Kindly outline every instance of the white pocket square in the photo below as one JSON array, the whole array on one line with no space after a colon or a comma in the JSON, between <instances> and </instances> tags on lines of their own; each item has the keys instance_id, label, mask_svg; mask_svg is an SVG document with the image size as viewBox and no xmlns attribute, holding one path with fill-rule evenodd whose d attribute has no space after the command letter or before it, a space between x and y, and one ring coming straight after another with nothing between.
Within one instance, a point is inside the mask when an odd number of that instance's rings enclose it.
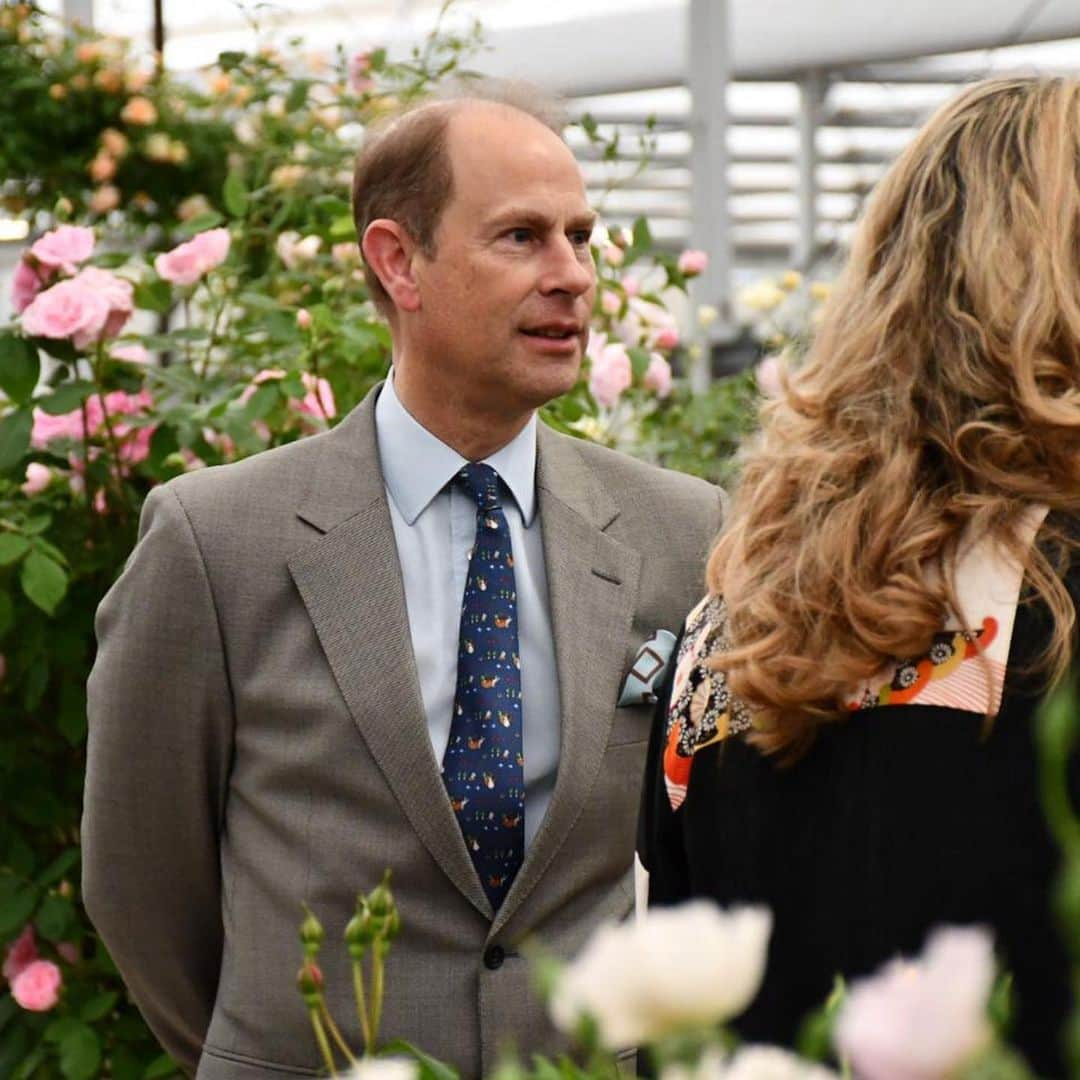
<instances>
[{"instance_id":1,"label":"white pocket square","mask_svg":"<svg viewBox=\"0 0 1080 1080\"><path fill-rule=\"evenodd\" d=\"M656 703L658 690L670 662L677 636L665 629L657 630L641 647L623 684L617 706Z\"/></svg>"}]
</instances>

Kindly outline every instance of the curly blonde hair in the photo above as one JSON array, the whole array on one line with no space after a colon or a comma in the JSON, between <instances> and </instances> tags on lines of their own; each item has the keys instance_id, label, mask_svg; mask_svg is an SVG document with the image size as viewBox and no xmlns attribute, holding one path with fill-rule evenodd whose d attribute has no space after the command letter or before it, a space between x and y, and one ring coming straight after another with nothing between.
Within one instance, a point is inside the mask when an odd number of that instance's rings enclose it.
<instances>
[{"instance_id":1,"label":"curly blonde hair","mask_svg":"<svg viewBox=\"0 0 1080 1080\"><path fill-rule=\"evenodd\" d=\"M795 758L808 747L821 725L839 719L841 695L891 659L923 654L954 603L952 567L962 535L989 536L1011 550L1053 618L1053 633L1040 662L1057 678L1069 664L1075 610L1059 575L1073 541L1050 527L1052 555L1017 541L1014 527L1033 503L1073 513L1080 505L1080 80L1006 77L976 84L939 109L880 182L858 227L848 264L829 302L805 364L787 380L781 397L763 410L763 431L747 458L729 520L708 563L708 587L725 598L732 647L717 660L735 694L757 710L754 739L763 750Z\"/></svg>"}]
</instances>

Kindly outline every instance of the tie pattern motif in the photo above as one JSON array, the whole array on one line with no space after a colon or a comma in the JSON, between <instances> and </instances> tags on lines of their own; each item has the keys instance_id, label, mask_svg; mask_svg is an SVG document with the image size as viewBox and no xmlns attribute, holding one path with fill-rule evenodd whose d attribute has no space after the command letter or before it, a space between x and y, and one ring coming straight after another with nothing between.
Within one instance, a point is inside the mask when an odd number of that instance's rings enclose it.
<instances>
[{"instance_id":1,"label":"tie pattern motif","mask_svg":"<svg viewBox=\"0 0 1080 1080\"><path fill-rule=\"evenodd\" d=\"M444 781L468 849L493 908L498 909L520 867L524 852L524 769L521 685L514 568L509 528L501 506L498 474L491 466L469 462L454 480L477 504L476 538L470 557L461 614L456 692L449 742L443 760Z\"/></svg>"}]
</instances>

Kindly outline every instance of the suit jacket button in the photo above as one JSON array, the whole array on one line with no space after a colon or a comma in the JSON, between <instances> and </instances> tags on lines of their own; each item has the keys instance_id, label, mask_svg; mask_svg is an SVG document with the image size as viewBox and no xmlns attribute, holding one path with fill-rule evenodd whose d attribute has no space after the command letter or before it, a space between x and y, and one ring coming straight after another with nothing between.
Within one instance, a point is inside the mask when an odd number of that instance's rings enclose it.
<instances>
[{"instance_id":1,"label":"suit jacket button","mask_svg":"<svg viewBox=\"0 0 1080 1080\"><path fill-rule=\"evenodd\" d=\"M502 965L505 958L505 952L502 946L496 944L488 947L484 952L483 959L485 966L490 970L498 970Z\"/></svg>"}]
</instances>

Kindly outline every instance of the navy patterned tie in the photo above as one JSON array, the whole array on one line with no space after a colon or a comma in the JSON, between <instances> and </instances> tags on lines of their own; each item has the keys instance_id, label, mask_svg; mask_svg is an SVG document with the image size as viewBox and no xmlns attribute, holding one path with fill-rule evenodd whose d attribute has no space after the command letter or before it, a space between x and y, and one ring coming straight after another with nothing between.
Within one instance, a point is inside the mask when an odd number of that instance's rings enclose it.
<instances>
[{"instance_id":1,"label":"navy patterned tie","mask_svg":"<svg viewBox=\"0 0 1080 1080\"><path fill-rule=\"evenodd\" d=\"M443 777L468 849L493 908L498 910L520 866L524 855L524 772L521 686L514 569L509 530L500 502L498 473L490 466L471 462L458 472L455 483L477 503L477 528L466 579L460 626L457 680L450 736L443 762Z\"/></svg>"}]
</instances>

